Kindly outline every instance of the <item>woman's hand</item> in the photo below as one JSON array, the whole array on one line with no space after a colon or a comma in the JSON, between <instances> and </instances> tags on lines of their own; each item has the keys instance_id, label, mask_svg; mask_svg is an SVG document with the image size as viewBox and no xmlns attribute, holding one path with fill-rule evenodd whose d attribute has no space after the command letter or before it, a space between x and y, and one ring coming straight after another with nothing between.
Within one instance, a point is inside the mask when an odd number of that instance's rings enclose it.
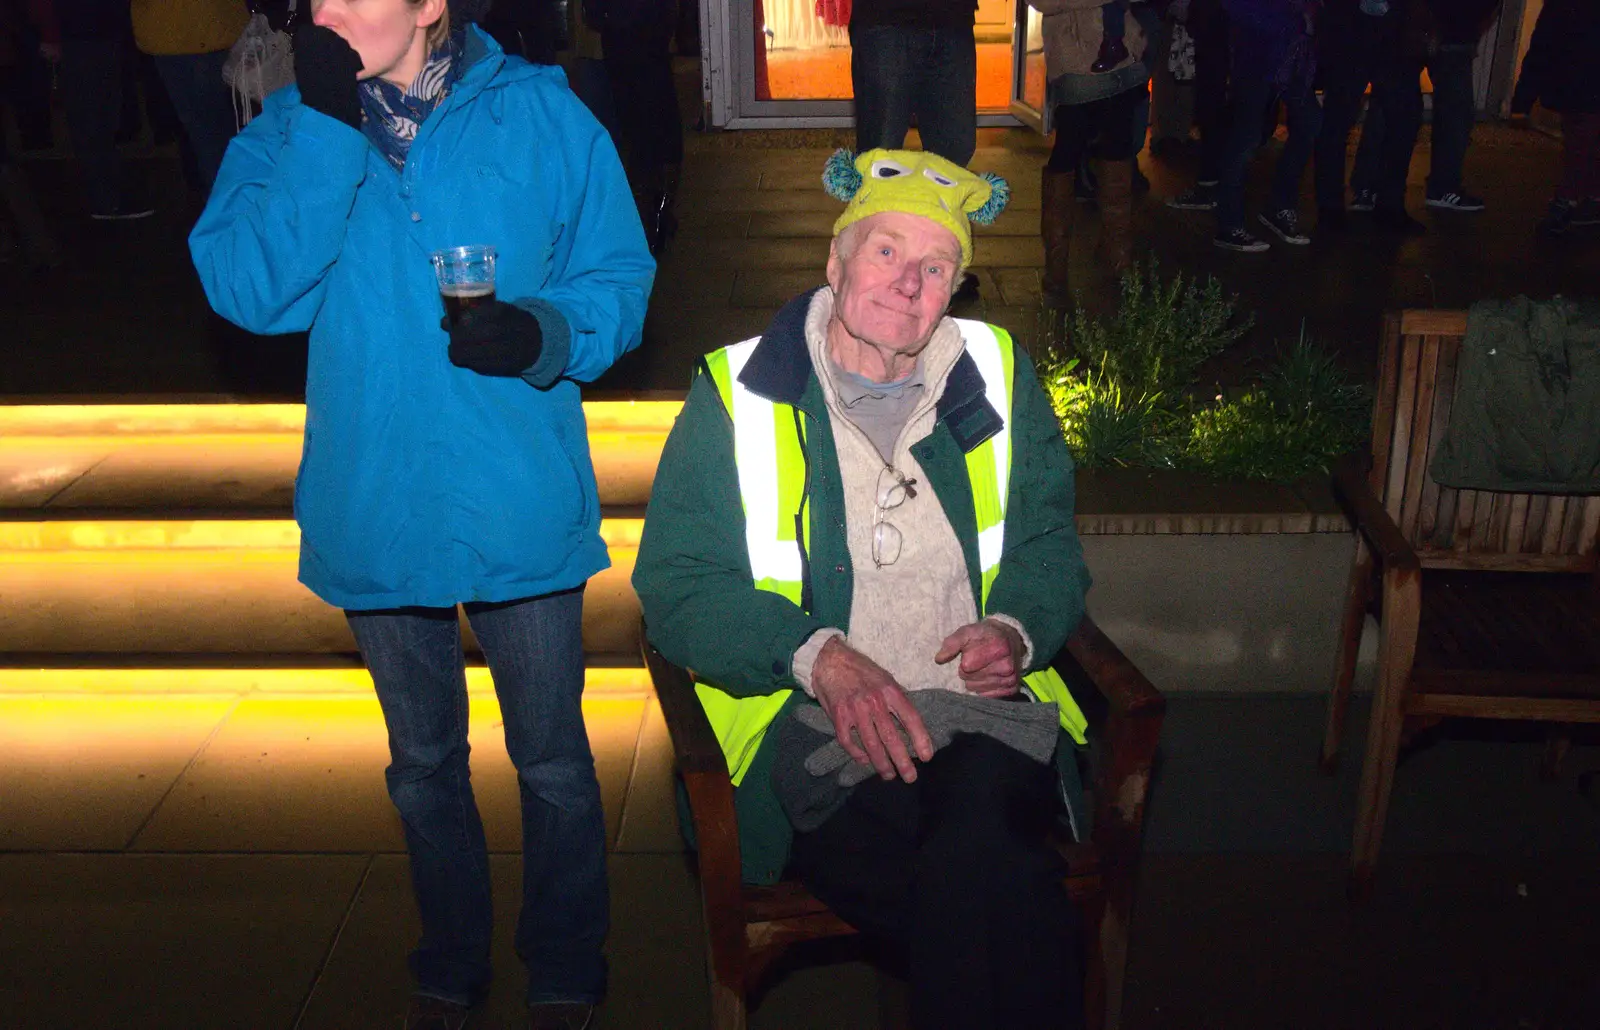
<instances>
[{"instance_id":1,"label":"woman's hand","mask_svg":"<svg viewBox=\"0 0 1600 1030\"><path fill-rule=\"evenodd\" d=\"M295 31L293 48L296 79L303 104L359 130L362 111L357 80L363 66L363 59L344 39L328 28L303 21Z\"/></svg>"},{"instance_id":2,"label":"woman's hand","mask_svg":"<svg viewBox=\"0 0 1600 1030\"><path fill-rule=\"evenodd\" d=\"M448 356L453 365L489 376L512 377L521 375L537 363L542 351L542 330L535 315L513 304L498 300L466 309L453 325L446 321L450 336Z\"/></svg>"}]
</instances>

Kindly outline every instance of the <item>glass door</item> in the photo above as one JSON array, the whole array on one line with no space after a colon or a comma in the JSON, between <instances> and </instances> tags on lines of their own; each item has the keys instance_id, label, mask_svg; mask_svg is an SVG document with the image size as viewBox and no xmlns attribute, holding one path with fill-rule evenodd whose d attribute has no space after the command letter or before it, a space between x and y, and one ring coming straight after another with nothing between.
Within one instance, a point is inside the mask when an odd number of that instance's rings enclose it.
<instances>
[{"instance_id":1,"label":"glass door","mask_svg":"<svg viewBox=\"0 0 1600 1030\"><path fill-rule=\"evenodd\" d=\"M1009 112L1024 124L1041 133L1048 134L1053 113L1046 101L1046 75L1042 28L1043 15L1022 0L1013 0L1013 71L1009 104Z\"/></svg>"},{"instance_id":2,"label":"glass door","mask_svg":"<svg viewBox=\"0 0 1600 1030\"><path fill-rule=\"evenodd\" d=\"M853 124L852 57L848 29L852 0L701 0L706 51L703 68L703 85L713 124L719 128L790 127L847 127ZM1014 84L1021 62L1018 48L1017 13L1026 9L1019 0L978 0L975 23L979 125L1017 125ZM1038 55L1039 73L1042 77L1042 49Z\"/></svg>"}]
</instances>

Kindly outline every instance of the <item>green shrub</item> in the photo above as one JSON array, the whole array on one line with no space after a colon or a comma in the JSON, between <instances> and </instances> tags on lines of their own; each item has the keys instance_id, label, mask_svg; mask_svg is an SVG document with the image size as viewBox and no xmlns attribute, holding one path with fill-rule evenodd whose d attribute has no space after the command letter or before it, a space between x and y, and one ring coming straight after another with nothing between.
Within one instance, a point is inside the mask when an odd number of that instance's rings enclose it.
<instances>
[{"instance_id":1,"label":"green shrub","mask_svg":"<svg viewBox=\"0 0 1600 1030\"><path fill-rule=\"evenodd\" d=\"M1314 473L1327 471L1338 456L1359 446L1368 434L1368 391L1352 383L1333 357L1301 335L1301 339L1286 351L1258 383L1233 400L1219 397L1214 404L1194 412L1182 459L1183 464L1219 477L1289 482Z\"/></svg>"},{"instance_id":2,"label":"green shrub","mask_svg":"<svg viewBox=\"0 0 1600 1030\"><path fill-rule=\"evenodd\" d=\"M1104 372L1073 375L1077 362L1074 358L1044 381L1062 425L1064 436L1079 467L1136 466L1171 466L1174 431L1172 415L1163 405L1161 394L1126 389Z\"/></svg>"},{"instance_id":3,"label":"green shrub","mask_svg":"<svg viewBox=\"0 0 1600 1030\"><path fill-rule=\"evenodd\" d=\"M1251 326L1253 318L1236 316L1236 299L1223 294L1220 283L1208 277L1202 284L1181 272L1163 284L1154 258L1146 265L1136 265L1122 276L1120 305L1114 317L1105 320L1093 318L1080 308L1073 314L1070 326L1070 344L1090 367L1099 368L1115 382L1137 394L1163 394L1176 403L1193 384L1201 366L1236 342Z\"/></svg>"}]
</instances>

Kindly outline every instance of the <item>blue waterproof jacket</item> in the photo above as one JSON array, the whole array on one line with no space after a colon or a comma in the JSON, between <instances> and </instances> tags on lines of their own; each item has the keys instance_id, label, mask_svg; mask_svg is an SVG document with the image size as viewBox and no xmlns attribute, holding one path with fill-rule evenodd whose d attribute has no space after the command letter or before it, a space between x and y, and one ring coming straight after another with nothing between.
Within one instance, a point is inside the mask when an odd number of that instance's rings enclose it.
<instances>
[{"instance_id":1,"label":"blue waterproof jacket","mask_svg":"<svg viewBox=\"0 0 1600 1030\"><path fill-rule=\"evenodd\" d=\"M268 98L262 113L231 143L209 202L189 241L199 276L216 311L246 329L263 334L311 330L306 432L294 507L302 531L300 581L329 603L352 610L504 601L575 587L608 565L578 383L595 378L639 341L654 270L627 182L611 140L566 85L562 71L509 57L474 27L468 33L462 77L420 128L403 171L397 172L361 132L303 105L292 85ZM469 243L498 248L497 295L534 313L543 331L543 354L520 378L489 377L451 365L430 252Z\"/></svg>"}]
</instances>

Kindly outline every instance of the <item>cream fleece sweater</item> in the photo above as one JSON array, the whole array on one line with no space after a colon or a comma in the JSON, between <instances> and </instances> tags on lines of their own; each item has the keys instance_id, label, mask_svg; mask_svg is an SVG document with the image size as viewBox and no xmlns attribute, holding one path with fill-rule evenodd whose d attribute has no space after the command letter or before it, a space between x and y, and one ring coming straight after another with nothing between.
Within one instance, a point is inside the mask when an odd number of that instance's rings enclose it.
<instances>
[{"instance_id":1,"label":"cream fleece sweater","mask_svg":"<svg viewBox=\"0 0 1600 1030\"><path fill-rule=\"evenodd\" d=\"M853 596L846 642L881 666L907 691L937 689L964 691L957 659L940 666L933 658L949 634L979 618L960 542L909 447L934 429L937 402L965 345L957 325L948 317L942 319L920 358L927 387L894 444L892 466L906 478L916 480L916 495L886 513L885 519L900 531L903 541L899 559L879 569L872 560L872 538L877 512L877 489L886 464L873 443L843 410L827 349L827 328L833 312L833 292L825 287L815 294L806 321L807 344L827 402L839 460L846 510L847 537L853 568ZM797 680L810 694L812 668L822 646L842 629L819 630L796 652L793 668ZM1031 655L1031 643L1018 621L996 616L1021 632Z\"/></svg>"}]
</instances>

